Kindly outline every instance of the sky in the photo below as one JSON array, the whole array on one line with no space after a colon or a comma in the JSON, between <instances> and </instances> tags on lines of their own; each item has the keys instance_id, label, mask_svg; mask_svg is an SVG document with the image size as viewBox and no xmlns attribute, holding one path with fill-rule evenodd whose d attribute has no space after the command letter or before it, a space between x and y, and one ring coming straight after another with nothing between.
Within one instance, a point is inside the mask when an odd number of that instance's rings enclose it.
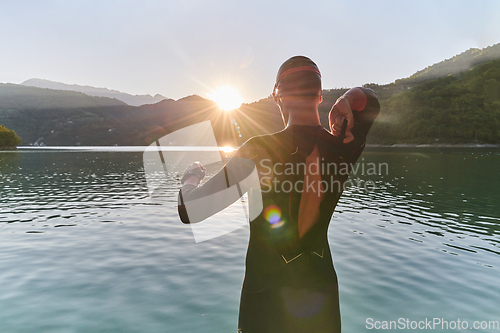
<instances>
[{"instance_id":1,"label":"sky","mask_svg":"<svg viewBox=\"0 0 500 333\"><path fill-rule=\"evenodd\" d=\"M293 55L305 55L314 60L321 69L324 89L358 86L368 83L386 84L411 75L417 71L472 48L483 48L500 42L500 0L479 0L385 1L253 0L249 1L197 0L171 1L149 0L138 1L116 0L110 1L22 0L10 1L0 0L0 83L20 83L31 78L39 78L66 83L104 87L132 94L158 94L175 99L195 94L205 97L222 85L237 89L246 103L270 96L278 67Z\"/></svg>"}]
</instances>

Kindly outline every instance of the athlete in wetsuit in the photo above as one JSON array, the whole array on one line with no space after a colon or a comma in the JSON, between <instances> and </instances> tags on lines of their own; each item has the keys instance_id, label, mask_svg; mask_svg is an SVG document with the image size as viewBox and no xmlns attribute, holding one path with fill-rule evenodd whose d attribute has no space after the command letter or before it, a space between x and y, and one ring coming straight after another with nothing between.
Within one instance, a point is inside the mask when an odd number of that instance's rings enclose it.
<instances>
[{"instance_id":1,"label":"athlete in wetsuit","mask_svg":"<svg viewBox=\"0 0 500 333\"><path fill-rule=\"evenodd\" d=\"M337 100L330 113L330 132L321 126L318 113L318 106L321 101L321 79L319 69L309 58L299 56L288 59L279 69L273 96L281 111L286 127L282 132L251 138L238 151L234 157L253 161L259 173L263 207L262 213L250 223L250 237L246 259L246 269L241 296L238 331L245 333L288 332L340 332L340 316L337 279L327 238L327 231L335 207L341 195L348 171L359 157L364 147L367 134L380 109L378 101L372 90L364 88L353 88ZM224 177L222 171L201 187L197 187L204 174L204 167L198 164L193 164L184 178L181 193L185 200L191 196L200 196L204 192L213 192L217 177ZM188 222L180 211L182 222Z\"/></svg>"}]
</instances>

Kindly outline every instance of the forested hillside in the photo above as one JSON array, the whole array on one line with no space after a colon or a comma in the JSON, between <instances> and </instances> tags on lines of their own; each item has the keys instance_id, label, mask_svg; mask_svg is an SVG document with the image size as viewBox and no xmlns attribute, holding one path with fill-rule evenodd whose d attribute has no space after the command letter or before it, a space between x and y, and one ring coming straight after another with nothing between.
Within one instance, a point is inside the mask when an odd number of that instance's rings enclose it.
<instances>
[{"instance_id":1,"label":"forested hillside","mask_svg":"<svg viewBox=\"0 0 500 333\"><path fill-rule=\"evenodd\" d=\"M369 141L373 143L431 143L435 142L456 143L500 143L500 59L478 65L472 69L456 75L451 75L419 84L404 92L396 94L389 98L382 101L382 112L374 125L370 134Z\"/></svg>"},{"instance_id":2,"label":"forested hillside","mask_svg":"<svg viewBox=\"0 0 500 333\"><path fill-rule=\"evenodd\" d=\"M396 84L411 85L446 76L451 74L452 75L457 74L461 72L466 71L479 64L493 60L500 59L500 43L481 49L473 48L468 50L449 59L440 62L415 73L408 78L396 80Z\"/></svg>"}]
</instances>

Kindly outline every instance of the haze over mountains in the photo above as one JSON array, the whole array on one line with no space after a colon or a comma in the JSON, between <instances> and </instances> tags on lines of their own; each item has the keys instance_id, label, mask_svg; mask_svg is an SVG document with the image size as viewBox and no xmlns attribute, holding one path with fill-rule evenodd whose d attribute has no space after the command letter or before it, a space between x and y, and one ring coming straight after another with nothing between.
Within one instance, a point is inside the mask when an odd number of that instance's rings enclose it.
<instances>
[{"instance_id":1,"label":"haze over mountains","mask_svg":"<svg viewBox=\"0 0 500 333\"><path fill-rule=\"evenodd\" d=\"M135 107L115 97L100 97L76 91L67 91L72 85L62 85L66 88L57 90L16 84L0 84L0 124L16 131L23 141L22 145L44 143L50 146L99 145L148 145L156 139L183 127L206 120L211 120L219 145L239 145L252 136L275 132L284 128L278 108L270 97L254 103L242 105L240 109L229 112L222 112L214 102L197 96L189 96L176 101L168 99ZM365 84L376 92L382 104L381 114L375 123L368 138L368 143L500 143L500 43L481 50L471 49L416 73L410 77L385 85ZM346 89L323 90L323 101L319 108L321 123L328 128L328 113L335 100L344 93ZM34 82L28 79L27 84L50 84L45 81ZM58 83L52 83L52 87L61 87Z\"/></svg>"},{"instance_id":2,"label":"haze over mountains","mask_svg":"<svg viewBox=\"0 0 500 333\"><path fill-rule=\"evenodd\" d=\"M78 92L54 90L11 84L0 84L0 124L15 131L22 139L22 145L37 144L45 144L49 146L147 145L166 134L191 124L207 120L211 120L219 145L232 145L241 144L244 139L256 134L263 134L280 130L283 123L277 107L269 101L242 106L239 110L232 112L222 112L214 102L195 95L176 100L166 99L154 104L147 104L136 108L116 99L91 96Z\"/></svg>"},{"instance_id":3,"label":"haze over mountains","mask_svg":"<svg viewBox=\"0 0 500 333\"><path fill-rule=\"evenodd\" d=\"M132 106L140 106L146 104L153 104L165 99L166 98L158 93L154 96L148 95L132 95L115 90L111 90L106 88L98 88L90 86L86 86L73 84L68 84L42 79L32 78L21 83L21 85L58 90L81 92L91 96L115 98L124 102Z\"/></svg>"},{"instance_id":4,"label":"haze over mountains","mask_svg":"<svg viewBox=\"0 0 500 333\"><path fill-rule=\"evenodd\" d=\"M449 59L447 59L417 72L408 78L400 80L396 80L396 83L403 82L415 84L449 75L453 75L470 69L476 65L486 62L498 59L500 58L500 43L482 49L472 48L457 55Z\"/></svg>"}]
</instances>

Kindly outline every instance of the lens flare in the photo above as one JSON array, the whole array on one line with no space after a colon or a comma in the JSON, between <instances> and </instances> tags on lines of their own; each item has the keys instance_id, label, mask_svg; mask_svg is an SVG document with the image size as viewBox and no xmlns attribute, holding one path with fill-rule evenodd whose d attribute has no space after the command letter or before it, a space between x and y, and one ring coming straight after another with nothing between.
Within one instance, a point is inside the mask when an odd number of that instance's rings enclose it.
<instances>
[{"instance_id":1,"label":"lens flare","mask_svg":"<svg viewBox=\"0 0 500 333\"><path fill-rule=\"evenodd\" d=\"M236 118L232 118L231 121L233 125L234 125L236 130L238 134L239 139L240 138L242 137L240 129L241 129L236 120L234 119Z\"/></svg>"},{"instance_id":2,"label":"lens flare","mask_svg":"<svg viewBox=\"0 0 500 333\"><path fill-rule=\"evenodd\" d=\"M264 217L267 221L273 225L274 225L278 224L281 220L281 210L277 205L272 205L265 208L263 213Z\"/></svg>"}]
</instances>

